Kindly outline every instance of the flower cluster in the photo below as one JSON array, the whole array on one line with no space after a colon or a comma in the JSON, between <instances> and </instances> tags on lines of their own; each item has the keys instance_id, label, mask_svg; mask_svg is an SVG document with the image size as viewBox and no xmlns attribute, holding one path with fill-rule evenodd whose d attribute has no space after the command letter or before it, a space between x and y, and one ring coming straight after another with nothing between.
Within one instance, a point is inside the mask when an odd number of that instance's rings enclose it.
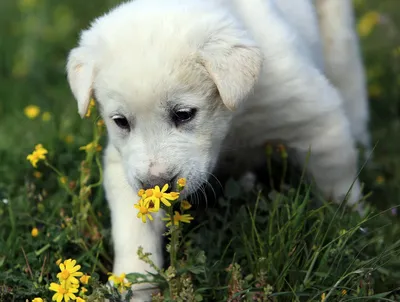
<instances>
[{"instance_id":1,"label":"flower cluster","mask_svg":"<svg viewBox=\"0 0 400 302\"><path fill-rule=\"evenodd\" d=\"M82 285L88 284L90 276L85 275L79 271L81 267L80 265L76 265L76 260L68 259L59 264L60 271L57 276L59 283L51 282L49 289L56 292L53 296L52 300L57 302L73 300L79 302L85 302L85 300L75 294L79 292L79 287L82 283ZM86 288L82 287L80 290L81 297L85 295L84 294L87 290ZM80 277L80 279L77 278Z\"/></svg>"},{"instance_id":2,"label":"flower cluster","mask_svg":"<svg viewBox=\"0 0 400 302\"><path fill-rule=\"evenodd\" d=\"M160 210L161 204L168 208L172 206L172 202L176 201L179 198L180 194L179 192L167 192L169 188L169 184L165 184L161 189L158 185L153 188L147 189L143 189L139 190L138 195L141 199L133 206L139 211L137 217L141 219L143 223L146 223L147 219L153 221L152 213L156 213ZM189 223L193 218L188 214L182 214L176 210L174 215L168 214L166 218L163 218L164 221L168 221L167 226L174 225L179 225L179 222ZM179 191L183 190L186 184L186 179L180 178L177 182L178 189ZM187 210L191 207L190 203L186 201L181 201L181 211Z\"/></svg>"},{"instance_id":3,"label":"flower cluster","mask_svg":"<svg viewBox=\"0 0 400 302\"><path fill-rule=\"evenodd\" d=\"M39 107L36 105L29 105L24 108L24 113L27 118L32 120L37 118L40 115L41 111L40 107ZM46 111L42 113L42 121L47 122L51 120L52 116L50 112Z\"/></svg>"},{"instance_id":4,"label":"flower cluster","mask_svg":"<svg viewBox=\"0 0 400 302\"><path fill-rule=\"evenodd\" d=\"M49 152L41 145L43 144L38 144L35 146L35 150L32 153L27 156L27 160L30 161L30 162L34 168L37 168L37 163L41 160L45 160L46 158L46 154Z\"/></svg>"},{"instance_id":5,"label":"flower cluster","mask_svg":"<svg viewBox=\"0 0 400 302\"><path fill-rule=\"evenodd\" d=\"M154 188L146 190L142 189L137 193L141 198L138 203L133 206L139 210L137 217L142 219L143 222L146 223L146 219L153 220L153 219L150 213L154 213L158 212L160 208L160 204L163 203L167 207L171 207L171 202L179 198L179 192L173 192L167 193L169 186L168 184L165 184L161 190L159 186L155 186Z\"/></svg>"}]
</instances>

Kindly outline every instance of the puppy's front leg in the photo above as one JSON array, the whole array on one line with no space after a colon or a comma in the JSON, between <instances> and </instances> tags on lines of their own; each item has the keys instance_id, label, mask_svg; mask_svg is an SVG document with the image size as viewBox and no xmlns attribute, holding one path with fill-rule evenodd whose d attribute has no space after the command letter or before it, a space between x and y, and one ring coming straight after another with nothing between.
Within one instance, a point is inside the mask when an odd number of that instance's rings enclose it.
<instances>
[{"instance_id":1,"label":"puppy's front leg","mask_svg":"<svg viewBox=\"0 0 400 302\"><path fill-rule=\"evenodd\" d=\"M349 204L353 205L361 198L360 185L357 179L357 153L347 120L340 109L310 121L300 134L288 143L297 150L297 153L302 164L306 164L306 160L309 159L307 163L307 170L323 193L337 202L341 202L348 193L348 200Z\"/></svg>"},{"instance_id":2,"label":"puppy's front leg","mask_svg":"<svg viewBox=\"0 0 400 302\"><path fill-rule=\"evenodd\" d=\"M299 155L300 162L304 165L310 149L310 158L307 164L307 171L327 198L332 198L337 202L341 202L346 195L350 192L348 200L350 204L355 204L361 197L360 187L357 177L358 156L348 120L343 109L341 96L335 87L330 83L322 72L313 65L311 61L294 52L288 47L284 61L270 60L270 69L274 68L274 77L266 79L271 83L266 90L274 98L269 101L269 106L264 115L254 114L253 120L261 115L268 123L269 131L264 131L270 139L282 140ZM261 126L263 121L258 122Z\"/></svg>"},{"instance_id":3,"label":"puppy's front leg","mask_svg":"<svg viewBox=\"0 0 400 302\"><path fill-rule=\"evenodd\" d=\"M142 246L145 253L152 253L151 259L157 267L161 267L163 261L162 254L162 244L161 237L163 230L163 225L158 212L153 221L148 221L144 224L137 216L137 210L133 207L139 198L137 194L139 187L133 189L127 182L119 155L113 147L108 146L105 156L104 183L107 198L111 212L112 232L114 251L114 262L113 273L119 276L122 273L138 272L137 273L155 272L149 265L138 258L137 253L139 246ZM151 301L151 294L154 290L152 285L144 284L133 286L134 294L134 301Z\"/></svg>"}]
</instances>

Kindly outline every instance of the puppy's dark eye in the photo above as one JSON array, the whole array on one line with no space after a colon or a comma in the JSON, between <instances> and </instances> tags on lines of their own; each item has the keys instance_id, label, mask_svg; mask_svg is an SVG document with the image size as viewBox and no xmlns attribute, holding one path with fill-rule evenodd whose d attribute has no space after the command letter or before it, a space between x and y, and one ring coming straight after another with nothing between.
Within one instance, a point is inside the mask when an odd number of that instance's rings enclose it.
<instances>
[{"instance_id":1,"label":"puppy's dark eye","mask_svg":"<svg viewBox=\"0 0 400 302\"><path fill-rule=\"evenodd\" d=\"M188 122L194 118L197 112L197 109L195 108L192 108L188 109L182 109L174 111L172 115L172 119L176 125L177 125Z\"/></svg>"},{"instance_id":2,"label":"puppy's dark eye","mask_svg":"<svg viewBox=\"0 0 400 302\"><path fill-rule=\"evenodd\" d=\"M122 129L127 130L131 129L128 121L124 116L118 115L116 115L112 117L112 118L116 125Z\"/></svg>"}]
</instances>

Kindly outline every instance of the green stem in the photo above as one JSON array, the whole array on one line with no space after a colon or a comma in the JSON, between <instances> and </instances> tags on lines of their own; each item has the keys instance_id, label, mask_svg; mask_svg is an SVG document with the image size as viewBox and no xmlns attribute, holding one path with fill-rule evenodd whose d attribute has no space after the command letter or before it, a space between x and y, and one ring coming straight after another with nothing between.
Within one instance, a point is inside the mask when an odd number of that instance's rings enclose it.
<instances>
[{"instance_id":1,"label":"green stem","mask_svg":"<svg viewBox=\"0 0 400 302\"><path fill-rule=\"evenodd\" d=\"M171 220L171 231L170 250L170 265L175 268L176 268L176 264L177 252L176 250L178 245L177 241L178 239L177 234L178 236L178 229L174 224L174 214L173 207L172 205L169 209Z\"/></svg>"},{"instance_id":2,"label":"green stem","mask_svg":"<svg viewBox=\"0 0 400 302\"><path fill-rule=\"evenodd\" d=\"M267 169L269 178L269 182L272 190L274 191L274 184L272 176L272 154L269 153L272 151L268 152L267 153ZM272 148L271 146L270 148Z\"/></svg>"},{"instance_id":3,"label":"green stem","mask_svg":"<svg viewBox=\"0 0 400 302\"><path fill-rule=\"evenodd\" d=\"M66 177L63 173L62 173L56 168L46 160L44 162L46 166L53 170L57 175L59 178ZM72 196L76 196L76 194L71 190L67 184L63 185L63 186L66 190L68 194Z\"/></svg>"},{"instance_id":4,"label":"green stem","mask_svg":"<svg viewBox=\"0 0 400 302\"><path fill-rule=\"evenodd\" d=\"M284 183L287 171L287 157L283 157L282 159L283 163L283 171L281 179L280 188L281 192L283 189Z\"/></svg>"},{"instance_id":5,"label":"green stem","mask_svg":"<svg viewBox=\"0 0 400 302\"><path fill-rule=\"evenodd\" d=\"M52 246L50 244L46 244L45 246L40 249L36 251L35 250L35 255L38 256L42 254L44 252Z\"/></svg>"},{"instance_id":6,"label":"green stem","mask_svg":"<svg viewBox=\"0 0 400 302\"><path fill-rule=\"evenodd\" d=\"M99 174L99 178L98 182L90 185L87 187L92 188L97 187L101 185L103 181L103 173L101 163L98 155L96 155L95 160L96 163L98 167Z\"/></svg>"},{"instance_id":7,"label":"green stem","mask_svg":"<svg viewBox=\"0 0 400 302\"><path fill-rule=\"evenodd\" d=\"M60 177L66 176L62 173L56 168L46 160L45 159L44 163L55 172L56 172L56 174Z\"/></svg>"}]
</instances>

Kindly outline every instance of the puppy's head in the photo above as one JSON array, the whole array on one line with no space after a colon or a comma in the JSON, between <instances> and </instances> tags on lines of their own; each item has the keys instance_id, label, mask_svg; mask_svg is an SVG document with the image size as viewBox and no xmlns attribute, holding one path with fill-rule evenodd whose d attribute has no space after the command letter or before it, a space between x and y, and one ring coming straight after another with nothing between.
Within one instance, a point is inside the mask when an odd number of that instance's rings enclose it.
<instances>
[{"instance_id":1,"label":"puppy's head","mask_svg":"<svg viewBox=\"0 0 400 302\"><path fill-rule=\"evenodd\" d=\"M110 142L120 153L127 179L131 185L147 187L169 183L175 183L177 178L183 177L187 179L186 193L191 193L206 180L216 163L221 145L228 131L234 111L243 103L255 84L262 64L261 54L255 43L241 27L237 20L219 7L202 0L137 0L122 5L93 22L90 28L82 33L79 46L71 51L67 62L68 82L77 101L80 115L85 116L91 96L97 101L108 130Z\"/></svg>"}]
</instances>

